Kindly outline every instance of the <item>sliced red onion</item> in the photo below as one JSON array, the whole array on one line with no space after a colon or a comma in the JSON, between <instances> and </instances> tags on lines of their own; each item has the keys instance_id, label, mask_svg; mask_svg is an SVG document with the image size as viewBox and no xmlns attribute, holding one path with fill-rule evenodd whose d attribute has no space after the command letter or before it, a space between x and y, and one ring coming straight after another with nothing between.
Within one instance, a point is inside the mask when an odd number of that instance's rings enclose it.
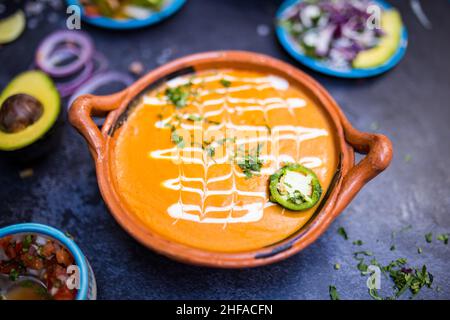
<instances>
[{"instance_id":1,"label":"sliced red onion","mask_svg":"<svg viewBox=\"0 0 450 320\"><path fill-rule=\"evenodd\" d=\"M100 52L96 51L93 55L93 59L95 66L95 73L101 73L107 70L108 68L109 63L106 57Z\"/></svg>"},{"instance_id":2,"label":"sliced red onion","mask_svg":"<svg viewBox=\"0 0 450 320\"><path fill-rule=\"evenodd\" d=\"M36 55L36 65L41 69L50 75L56 77L63 77L68 76L80 70L87 61L91 59L94 52L94 46L90 37L85 33L78 31L56 31L45 38L38 48ZM58 66L51 63L51 59L60 44L65 44L65 48L75 45L79 48L79 53L78 58L66 65Z\"/></svg>"},{"instance_id":3,"label":"sliced red onion","mask_svg":"<svg viewBox=\"0 0 450 320\"><path fill-rule=\"evenodd\" d=\"M80 54L80 49L74 46L69 46L67 47L63 47L55 50L52 55L48 58L48 63L52 65L58 65L71 58L76 57Z\"/></svg>"},{"instance_id":4,"label":"sliced red onion","mask_svg":"<svg viewBox=\"0 0 450 320\"><path fill-rule=\"evenodd\" d=\"M112 71L101 73L95 75L85 83L78 88L75 93L69 98L68 109L77 97L84 94L94 93L99 88L111 83L123 83L125 87L130 85L135 81L129 74ZM93 119L96 124L100 126L104 123L104 118L93 117Z\"/></svg>"},{"instance_id":5,"label":"sliced red onion","mask_svg":"<svg viewBox=\"0 0 450 320\"><path fill-rule=\"evenodd\" d=\"M80 86L91 78L95 74L101 73L107 70L108 66L108 62L105 56L99 52L95 52L93 56L93 60L87 62L78 76L67 82L61 83L57 83L57 87L60 93L63 98L67 97L73 94Z\"/></svg>"},{"instance_id":6,"label":"sliced red onion","mask_svg":"<svg viewBox=\"0 0 450 320\"><path fill-rule=\"evenodd\" d=\"M74 93L81 85L91 78L94 72L94 63L91 61L87 61L87 62L84 66L81 72L73 79L63 83L57 83L56 85L60 94L63 98L67 97Z\"/></svg>"},{"instance_id":7,"label":"sliced red onion","mask_svg":"<svg viewBox=\"0 0 450 320\"><path fill-rule=\"evenodd\" d=\"M330 24L320 31L316 45L315 50L317 55L323 57L327 55L328 54L331 43L333 36L334 33L336 29L336 25L334 25Z\"/></svg>"}]
</instances>

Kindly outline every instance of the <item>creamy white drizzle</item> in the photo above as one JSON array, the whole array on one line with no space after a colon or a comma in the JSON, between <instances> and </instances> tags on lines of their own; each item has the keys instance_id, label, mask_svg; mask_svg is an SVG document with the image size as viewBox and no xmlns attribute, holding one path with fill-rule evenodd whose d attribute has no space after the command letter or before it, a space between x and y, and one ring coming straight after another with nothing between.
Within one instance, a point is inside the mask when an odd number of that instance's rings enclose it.
<instances>
[{"instance_id":1,"label":"creamy white drizzle","mask_svg":"<svg viewBox=\"0 0 450 320\"><path fill-rule=\"evenodd\" d=\"M230 172L219 176L208 177L208 170L214 165L230 163L233 156L226 147L225 154L221 157L215 157L213 162L207 156L202 147L189 146L179 149L175 146L171 148L149 152L149 156L156 159L172 160L179 166L179 173L178 177L164 181L162 186L172 190L179 191L179 200L167 209L168 214L177 221L180 219L200 223L224 224L224 228L228 223L246 223L259 221L263 217L264 209L274 204L267 199L266 190L253 191L241 190L237 187L236 179L246 177L235 165L230 165ZM328 135L327 130L292 125L274 126L270 128L270 133L267 126L242 125L233 123L230 118L231 114L258 111L263 112L266 120L268 111L282 109L286 109L294 116L293 109L306 107L306 101L300 98L286 98L274 97L262 99L232 97L232 93L254 90L264 91L268 89L285 90L289 89L289 81L273 75L265 77L248 77L240 78L221 73L199 78L180 77L170 80L166 85L173 87L189 83L196 84L225 80L239 83L236 86L197 91L197 96L204 97L213 94L223 95L223 97L214 99L207 99L202 102L194 101L193 104L204 118L222 116L223 121L219 124L203 129L201 125L182 122L179 126L185 130L202 130L204 136L215 130L253 131L263 134L254 137L246 138L239 138L234 142L237 146L263 142L278 143L288 140L296 141L296 155L273 153L260 155L261 160L271 165L262 168L260 174L269 176L279 169L281 163L299 162L310 168L317 168L323 165L322 159L315 157L299 157L300 142ZM197 164L203 167L203 177L186 177L183 168L184 164ZM206 199L210 196L228 196L230 203L220 207L208 205L205 208ZM198 194L201 199L200 205L183 203L182 196L183 192ZM146 95L143 99L144 104L159 106L167 104L166 97L160 98ZM210 189L209 185L216 182L231 180L231 187L224 189ZM164 128L172 120L172 116L155 123L158 128ZM237 201L239 197L250 197L258 200L238 205ZM228 216L220 217L206 216L212 212L228 212ZM196 182L201 184L201 188L189 186L189 182ZM219 107L212 110L204 110L211 107Z\"/></svg>"}]
</instances>

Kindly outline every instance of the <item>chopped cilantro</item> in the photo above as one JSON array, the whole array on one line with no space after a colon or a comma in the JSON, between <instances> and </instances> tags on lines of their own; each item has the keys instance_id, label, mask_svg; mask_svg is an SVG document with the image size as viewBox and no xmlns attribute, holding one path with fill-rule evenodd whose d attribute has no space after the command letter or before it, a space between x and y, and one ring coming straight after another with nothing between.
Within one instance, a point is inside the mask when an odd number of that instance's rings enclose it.
<instances>
[{"instance_id":1,"label":"chopped cilantro","mask_svg":"<svg viewBox=\"0 0 450 320\"><path fill-rule=\"evenodd\" d=\"M189 114L187 118L188 120L196 122L194 121L200 121L204 118L202 116L194 114Z\"/></svg>"},{"instance_id":2,"label":"chopped cilantro","mask_svg":"<svg viewBox=\"0 0 450 320\"><path fill-rule=\"evenodd\" d=\"M28 250L33 240L33 238L31 234L29 234L25 236L22 244L24 249Z\"/></svg>"},{"instance_id":3,"label":"chopped cilantro","mask_svg":"<svg viewBox=\"0 0 450 320\"><path fill-rule=\"evenodd\" d=\"M391 251L392 251L396 250L396 246L395 245L391 245L390 250Z\"/></svg>"},{"instance_id":4,"label":"chopped cilantro","mask_svg":"<svg viewBox=\"0 0 450 320\"><path fill-rule=\"evenodd\" d=\"M257 148L255 149L257 150L252 153L248 152L240 159L239 159L237 163L240 168L247 178L251 178L255 173L260 172L261 168L262 168L263 162L260 158L261 144L258 144Z\"/></svg>"},{"instance_id":5,"label":"chopped cilantro","mask_svg":"<svg viewBox=\"0 0 450 320\"><path fill-rule=\"evenodd\" d=\"M396 292L395 295L396 298L400 297L405 291L409 290L414 296L420 291L423 286L431 287L433 281L433 277L427 270L426 266L424 264L421 269L413 268L407 268L403 267L399 269L391 269L389 272L391 278L394 282Z\"/></svg>"},{"instance_id":6,"label":"chopped cilantro","mask_svg":"<svg viewBox=\"0 0 450 320\"><path fill-rule=\"evenodd\" d=\"M225 79L221 79L220 82L222 85L223 86L227 88L231 86L231 81Z\"/></svg>"},{"instance_id":7,"label":"chopped cilantro","mask_svg":"<svg viewBox=\"0 0 450 320\"><path fill-rule=\"evenodd\" d=\"M417 250L418 254L421 254L423 251L421 247L420 246Z\"/></svg>"},{"instance_id":8,"label":"chopped cilantro","mask_svg":"<svg viewBox=\"0 0 450 320\"><path fill-rule=\"evenodd\" d=\"M333 300L340 300L340 299L339 295L335 286L331 285L329 287L329 291L330 299Z\"/></svg>"},{"instance_id":9,"label":"chopped cilantro","mask_svg":"<svg viewBox=\"0 0 450 320\"><path fill-rule=\"evenodd\" d=\"M172 88L168 88L165 90L165 94L167 98L175 107L179 109L184 107L187 105L187 101L191 93L190 88L191 90L191 83L186 84L182 85Z\"/></svg>"},{"instance_id":10,"label":"chopped cilantro","mask_svg":"<svg viewBox=\"0 0 450 320\"><path fill-rule=\"evenodd\" d=\"M427 243L431 243L432 241L432 233L430 232L429 234L428 232L425 236L426 241Z\"/></svg>"},{"instance_id":11,"label":"chopped cilantro","mask_svg":"<svg viewBox=\"0 0 450 320\"><path fill-rule=\"evenodd\" d=\"M9 277L11 281L15 281L17 280L19 276L19 271L14 268L13 268L10 270Z\"/></svg>"},{"instance_id":12,"label":"chopped cilantro","mask_svg":"<svg viewBox=\"0 0 450 320\"><path fill-rule=\"evenodd\" d=\"M369 294L373 299L378 300L383 300L383 299L378 293L377 289L369 289Z\"/></svg>"},{"instance_id":13,"label":"chopped cilantro","mask_svg":"<svg viewBox=\"0 0 450 320\"><path fill-rule=\"evenodd\" d=\"M448 244L449 236L448 234L441 234L437 236L437 240L441 241L445 244L447 245Z\"/></svg>"},{"instance_id":14,"label":"chopped cilantro","mask_svg":"<svg viewBox=\"0 0 450 320\"><path fill-rule=\"evenodd\" d=\"M346 240L348 240L348 236L346 231L343 227L339 227L337 231L339 235L340 235Z\"/></svg>"},{"instance_id":15,"label":"chopped cilantro","mask_svg":"<svg viewBox=\"0 0 450 320\"><path fill-rule=\"evenodd\" d=\"M342 266L338 263L336 263L335 265L334 263L334 268L335 270L339 270L341 267Z\"/></svg>"},{"instance_id":16,"label":"chopped cilantro","mask_svg":"<svg viewBox=\"0 0 450 320\"><path fill-rule=\"evenodd\" d=\"M360 257L361 255L366 256L371 256L374 254L370 251L357 251L359 252L354 252L354 255L355 259L359 259L362 257Z\"/></svg>"},{"instance_id":17,"label":"chopped cilantro","mask_svg":"<svg viewBox=\"0 0 450 320\"><path fill-rule=\"evenodd\" d=\"M363 262L365 261L361 260L357 265L357 268L361 273L363 275L367 272L368 268L368 265Z\"/></svg>"},{"instance_id":18,"label":"chopped cilantro","mask_svg":"<svg viewBox=\"0 0 450 320\"><path fill-rule=\"evenodd\" d=\"M215 156L215 148L212 146L208 146L206 150L207 151L207 155L212 158Z\"/></svg>"},{"instance_id":19,"label":"chopped cilantro","mask_svg":"<svg viewBox=\"0 0 450 320\"><path fill-rule=\"evenodd\" d=\"M353 245L358 245L359 246L363 245L363 244L362 240L355 240L354 242L353 240Z\"/></svg>"},{"instance_id":20,"label":"chopped cilantro","mask_svg":"<svg viewBox=\"0 0 450 320\"><path fill-rule=\"evenodd\" d=\"M176 131L173 131L171 137L171 141L177 145L177 147L182 148L184 148L185 144L183 137L177 134Z\"/></svg>"}]
</instances>

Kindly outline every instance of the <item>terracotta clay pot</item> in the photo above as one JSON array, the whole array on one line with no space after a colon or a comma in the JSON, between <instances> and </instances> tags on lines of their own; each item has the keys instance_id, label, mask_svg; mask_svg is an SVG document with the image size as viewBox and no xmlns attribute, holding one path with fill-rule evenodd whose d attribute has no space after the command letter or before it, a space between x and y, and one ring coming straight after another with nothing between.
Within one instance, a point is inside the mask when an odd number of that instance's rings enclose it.
<instances>
[{"instance_id":1,"label":"terracotta clay pot","mask_svg":"<svg viewBox=\"0 0 450 320\"><path fill-rule=\"evenodd\" d=\"M182 262L213 267L235 268L261 266L284 259L300 251L312 243L328 228L330 224L349 203L363 186L387 167L392 159L392 144L384 135L361 132L352 127L336 103L322 86L306 74L292 66L270 57L256 53L232 51L202 53L175 60L151 72L123 91L109 96L101 96L85 95L78 98L70 108L69 119L73 126L85 137L96 165L97 177L101 193L113 216L124 229L142 244L161 254ZM111 182L113 173L110 169L110 143L115 127L125 121L130 108L137 97L151 88L181 74L212 68L242 68L280 76L299 87L315 99L316 103L326 111L335 130L336 146L340 156L340 162L334 178L324 198L310 222L293 235L278 243L256 250L239 253L225 253L206 251L173 242L145 228L135 216L126 210ZM109 112L101 132L92 120L92 116L104 115ZM354 151L368 155L357 164L354 163Z\"/></svg>"}]
</instances>

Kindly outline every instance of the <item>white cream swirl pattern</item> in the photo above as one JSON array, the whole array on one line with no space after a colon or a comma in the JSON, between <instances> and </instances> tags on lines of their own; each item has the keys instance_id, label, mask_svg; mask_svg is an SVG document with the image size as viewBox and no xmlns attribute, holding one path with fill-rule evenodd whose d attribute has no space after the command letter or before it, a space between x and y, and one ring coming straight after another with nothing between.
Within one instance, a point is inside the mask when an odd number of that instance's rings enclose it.
<instances>
[{"instance_id":1,"label":"white cream swirl pattern","mask_svg":"<svg viewBox=\"0 0 450 320\"><path fill-rule=\"evenodd\" d=\"M179 191L179 200L167 209L168 214L175 219L174 223L180 219L200 223L222 224L226 227L228 223L248 223L262 220L264 209L275 204L269 202L266 190L240 190L237 181L245 177L238 167L229 161L233 158L233 154L227 147L224 155L211 161L203 148L194 146L186 146L182 149L174 148L150 151L149 156L156 159L171 160L179 166L179 173L178 177L164 181L163 186L168 189ZM323 163L322 159L315 157L300 157L300 142L328 135L327 130L293 125L279 125L271 127L236 124L231 120L231 115L249 112L262 112L267 121L268 111L286 109L295 118L294 109L306 107L306 102L301 98L291 98L273 97L260 99L254 98L237 98L229 94L253 90L263 91L269 89L281 91L289 89L289 83L284 79L275 76L239 78L225 74L219 73L214 75L196 78L191 78L184 76L173 79L166 84L170 87L175 87L190 82L196 84L219 81L223 79L232 82L239 82L240 85L199 91L198 96L203 97L213 94L221 98L210 99L200 102L196 101L192 103L196 108L198 113L205 118L221 116L223 120L220 124L212 125L205 129L199 124L204 136L213 130L231 130L235 132L239 132L252 130L258 134L253 137L239 138L234 142L237 147L256 143L278 144L284 141L291 140L295 142L296 148L296 155L280 153L272 147L270 154L261 154L261 160L271 165L262 167L260 174L266 176L270 175L280 168L281 164L291 162L298 162L310 168L320 168ZM186 177L183 168L183 164L195 164L203 167L204 177ZM230 163L229 172L216 176L208 177L208 171L212 166ZM164 97L144 96L143 103L147 105L160 106L168 104ZM220 206L206 205L206 200L212 196L226 196L230 203ZM182 193L195 193L201 200L199 204L184 203L182 199ZM182 122L180 128L190 131L199 129L199 125ZM227 181L232 185L225 189L210 188L211 184ZM172 116L158 121L155 125L159 128L163 128L172 121ZM238 197L249 197L256 200L248 203L236 201ZM219 218L216 213L224 213ZM189 183L196 183L195 187ZM214 212L213 216L207 215ZM212 107L216 109L208 110Z\"/></svg>"}]
</instances>

